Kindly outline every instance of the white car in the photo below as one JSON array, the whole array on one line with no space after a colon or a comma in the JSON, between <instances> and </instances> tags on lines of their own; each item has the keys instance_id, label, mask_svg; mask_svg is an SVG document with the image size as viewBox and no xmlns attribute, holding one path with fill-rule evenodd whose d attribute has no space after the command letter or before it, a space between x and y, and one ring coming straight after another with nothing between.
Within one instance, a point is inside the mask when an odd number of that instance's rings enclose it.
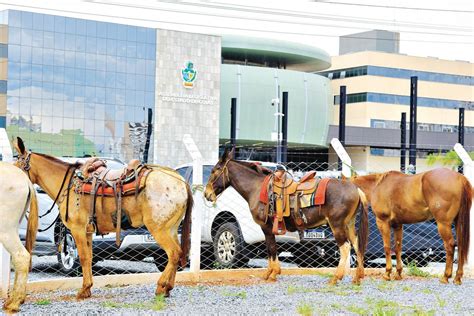
<instances>
[{"instance_id":1,"label":"white car","mask_svg":"<svg viewBox=\"0 0 474 316\"><path fill-rule=\"evenodd\" d=\"M196 205L204 205L204 209L201 210L202 216L202 228L201 235L202 249L201 262L203 267L222 267L226 268L243 266L247 264L250 259L257 258L266 257L267 255L264 235L259 225L254 222L248 204L234 188L229 187L219 196L215 204L206 201L201 190L196 190L194 197L196 199L202 199L205 201ZM299 234L289 232L284 235L276 236L280 252L285 250L285 245L294 245L300 241ZM177 167L176 170L192 185L192 175L193 169L192 164L185 164ZM203 165L203 183L205 187L215 162L205 162ZM263 166L273 169L277 168L277 164L262 162Z\"/></svg>"}]
</instances>

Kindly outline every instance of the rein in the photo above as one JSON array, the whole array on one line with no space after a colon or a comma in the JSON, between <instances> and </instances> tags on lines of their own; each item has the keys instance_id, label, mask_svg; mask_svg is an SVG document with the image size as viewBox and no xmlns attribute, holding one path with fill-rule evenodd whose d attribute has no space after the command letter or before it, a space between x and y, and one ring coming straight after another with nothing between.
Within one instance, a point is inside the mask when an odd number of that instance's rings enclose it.
<instances>
[{"instance_id":1,"label":"rein","mask_svg":"<svg viewBox=\"0 0 474 316\"><path fill-rule=\"evenodd\" d=\"M226 188L225 183L225 179L226 175L228 180L229 180L230 183L230 179L229 177L227 164L232 160L230 158L224 165L224 166L221 170L220 174L212 181L208 181L208 185L210 185L212 190L214 193L215 195L215 192L213 184L217 182L218 179L222 176L223 192Z\"/></svg>"}]
</instances>

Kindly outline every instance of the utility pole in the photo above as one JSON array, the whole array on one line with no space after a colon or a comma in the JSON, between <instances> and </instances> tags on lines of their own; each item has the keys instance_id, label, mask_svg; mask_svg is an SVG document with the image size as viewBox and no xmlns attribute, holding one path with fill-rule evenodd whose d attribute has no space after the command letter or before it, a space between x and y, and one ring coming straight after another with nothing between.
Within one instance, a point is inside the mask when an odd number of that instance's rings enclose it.
<instances>
[{"instance_id":1,"label":"utility pole","mask_svg":"<svg viewBox=\"0 0 474 316\"><path fill-rule=\"evenodd\" d=\"M345 144L345 128L346 106L346 86L340 86L340 90L339 105L340 105L339 112L339 133L338 138L343 147ZM338 170L342 172L342 162L340 158L338 158Z\"/></svg>"},{"instance_id":2,"label":"utility pole","mask_svg":"<svg viewBox=\"0 0 474 316\"><path fill-rule=\"evenodd\" d=\"M412 76L410 84L410 136L409 151L409 155L410 173L416 173L416 159L417 137L417 80L417 76Z\"/></svg>"}]
</instances>

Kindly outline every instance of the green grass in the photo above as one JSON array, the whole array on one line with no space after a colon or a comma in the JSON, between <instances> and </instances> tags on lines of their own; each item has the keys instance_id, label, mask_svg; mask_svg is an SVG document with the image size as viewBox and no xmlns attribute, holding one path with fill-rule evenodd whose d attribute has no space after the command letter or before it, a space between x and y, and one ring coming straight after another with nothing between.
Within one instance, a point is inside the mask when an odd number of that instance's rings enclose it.
<instances>
[{"instance_id":1,"label":"green grass","mask_svg":"<svg viewBox=\"0 0 474 316\"><path fill-rule=\"evenodd\" d=\"M102 303L101 305L106 308L125 309L151 310L156 311L160 311L166 308L166 303L164 295L157 295L154 300L138 303L122 303L107 301Z\"/></svg>"},{"instance_id":2,"label":"green grass","mask_svg":"<svg viewBox=\"0 0 474 316\"><path fill-rule=\"evenodd\" d=\"M380 291L388 291L393 290L394 286L395 288L395 283L390 281L381 281L377 287Z\"/></svg>"},{"instance_id":3,"label":"green grass","mask_svg":"<svg viewBox=\"0 0 474 316\"><path fill-rule=\"evenodd\" d=\"M412 290L410 286L403 286L402 289L404 292L410 292Z\"/></svg>"},{"instance_id":4,"label":"green grass","mask_svg":"<svg viewBox=\"0 0 474 316\"><path fill-rule=\"evenodd\" d=\"M247 297L247 293L245 291L233 292L226 291L222 293L224 295L222 296L231 297L238 297L236 298L246 299Z\"/></svg>"},{"instance_id":5,"label":"green grass","mask_svg":"<svg viewBox=\"0 0 474 316\"><path fill-rule=\"evenodd\" d=\"M441 308L445 307L447 303L446 301L447 300L440 297L440 296L436 294L435 296L439 306Z\"/></svg>"},{"instance_id":6,"label":"green grass","mask_svg":"<svg viewBox=\"0 0 474 316\"><path fill-rule=\"evenodd\" d=\"M51 304L51 300L47 299L42 299L35 302L36 305L46 306L44 305L49 305Z\"/></svg>"},{"instance_id":7,"label":"green grass","mask_svg":"<svg viewBox=\"0 0 474 316\"><path fill-rule=\"evenodd\" d=\"M326 272L315 271L310 274L316 275L327 278L331 278L335 275L333 273L327 272Z\"/></svg>"},{"instance_id":8,"label":"green grass","mask_svg":"<svg viewBox=\"0 0 474 316\"><path fill-rule=\"evenodd\" d=\"M420 291L423 293L426 294L431 294L434 292L430 289L424 289Z\"/></svg>"},{"instance_id":9,"label":"green grass","mask_svg":"<svg viewBox=\"0 0 474 316\"><path fill-rule=\"evenodd\" d=\"M347 310L352 313L354 313L358 315L368 315L370 314L368 309L354 305L351 305L347 307Z\"/></svg>"},{"instance_id":10,"label":"green grass","mask_svg":"<svg viewBox=\"0 0 474 316\"><path fill-rule=\"evenodd\" d=\"M311 305L310 304L301 302L297 307L297 313L303 316L309 316L313 315L314 311L314 307Z\"/></svg>"},{"instance_id":11,"label":"green grass","mask_svg":"<svg viewBox=\"0 0 474 316\"><path fill-rule=\"evenodd\" d=\"M417 267L416 263L412 261L408 265L408 269L407 274L411 276L422 277L429 277L431 276L430 273L424 271Z\"/></svg>"}]
</instances>

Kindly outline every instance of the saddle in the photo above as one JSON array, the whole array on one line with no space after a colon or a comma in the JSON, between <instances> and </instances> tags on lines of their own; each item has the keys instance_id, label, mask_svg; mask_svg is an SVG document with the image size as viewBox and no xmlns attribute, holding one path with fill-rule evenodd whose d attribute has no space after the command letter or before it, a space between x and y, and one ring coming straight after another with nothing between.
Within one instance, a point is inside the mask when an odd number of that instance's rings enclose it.
<instances>
[{"instance_id":1,"label":"saddle","mask_svg":"<svg viewBox=\"0 0 474 316\"><path fill-rule=\"evenodd\" d=\"M121 242L120 236L122 215L122 207L121 202L122 196L127 195L135 194L135 198L140 190L145 187L146 178L151 170L143 165L139 160L135 159L131 160L125 168L121 169L111 169L107 168L106 162L97 158L89 158L75 175L80 179L82 184L78 193L88 194L92 195L91 204L89 214L89 225L93 226L88 228L88 232L96 232L94 218L97 196L113 196L115 197L116 211L116 241L118 247Z\"/></svg>"},{"instance_id":2,"label":"saddle","mask_svg":"<svg viewBox=\"0 0 474 316\"><path fill-rule=\"evenodd\" d=\"M266 177L262 185L260 196L260 202L265 205L265 214L269 213L270 206L274 206L270 215L273 216L273 225L272 232L276 235L285 234L286 230L284 218L292 216L298 229L303 229L306 220L301 212L302 205L301 200L305 197L310 196L309 202L305 202L303 206L308 207L314 205L323 205L325 202L325 194L329 178L320 180L316 179L316 171L311 171L307 173L301 178L299 182L295 181L287 171L279 170Z\"/></svg>"}]
</instances>

